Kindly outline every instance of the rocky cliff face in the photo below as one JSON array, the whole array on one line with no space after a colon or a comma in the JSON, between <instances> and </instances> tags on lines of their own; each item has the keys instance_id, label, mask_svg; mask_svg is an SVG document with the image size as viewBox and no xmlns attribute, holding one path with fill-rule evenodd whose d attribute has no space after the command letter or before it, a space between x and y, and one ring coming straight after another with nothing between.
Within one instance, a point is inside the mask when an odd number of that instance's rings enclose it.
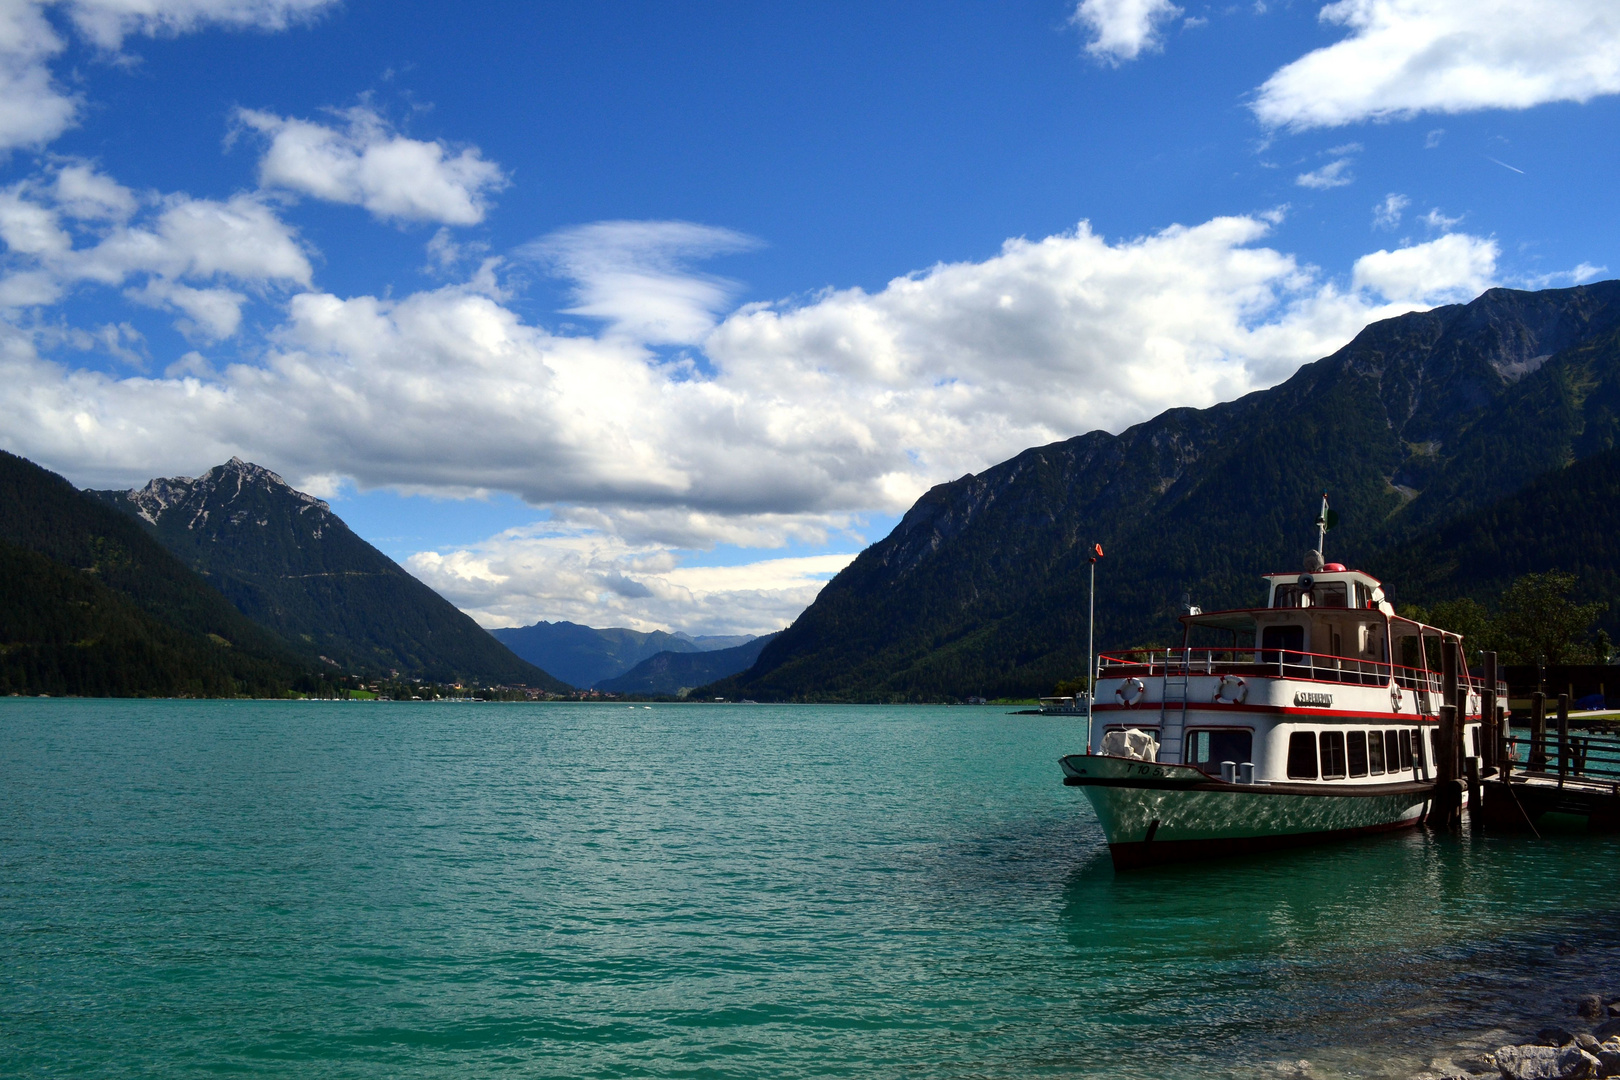
<instances>
[{"instance_id":1,"label":"rocky cliff face","mask_svg":"<svg viewBox=\"0 0 1620 1080\"><path fill-rule=\"evenodd\" d=\"M1511 494L1544 474L1615 445L1620 423L1620 281L1534 293L1492 289L1477 300L1372 324L1336 354L1307 366L1281 385L1203 410L1176 409L1115 435L1095 432L1029 451L984 472L938 486L922 497L890 535L858 557L762 655L755 667L719 689L752 697L880 700L1044 692L1084 667L1087 550L1098 541L1109 551L1098 580L1098 640L1116 648L1170 640L1182 593L1206 608L1250 602L1259 572L1294 566L1315 538L1311 524L1321 492L1329 491L1344 523L1329 539L1329 558L1364 562L1459 515Z\"/></svg>"},{"instance_id":2,"label":"rocky cliff face","mask_svg":"<svg viewBox=\"0 0 1620 1080\"><path fill-rule=\"evenodd\" d=\"M198 477L158 478L135 490L95 492L95 496L141 520L160 543L205 577L243 612L326 664L344 670L442 680L517 683L559 690L563 685L538 668L518 658L465 615L351 531L326 503L292 487L271 470L234 458Z\"/></svg>"}]
</instances>

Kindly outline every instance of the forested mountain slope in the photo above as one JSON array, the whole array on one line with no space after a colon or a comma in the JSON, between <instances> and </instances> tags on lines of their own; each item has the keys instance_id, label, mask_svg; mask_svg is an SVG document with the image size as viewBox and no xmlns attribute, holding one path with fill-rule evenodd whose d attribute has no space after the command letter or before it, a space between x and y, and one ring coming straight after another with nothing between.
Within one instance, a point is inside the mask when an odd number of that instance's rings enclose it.
<instances>
[{"instance_id":1,"label":"forested mountain slope","mask_svg":"<svg viewBox=\"0 0 1620 1080\"><path fill-rule=\"evenodd\" d=\"M210 582L244 614L281 634L294 647L335 670L455 682L523 684L560 692L566 685L514 654L466 615L356 534L324 502L295 489L270 470L234 459L198 477L155 479L139 490L91 492L108 506L116 508Z\"/></svg>"},{"instance_id":2,"label":"forested mountain slope","mask_svg":"<svg viewBox=\"0 0 1620 1080\"><path fill-rule=\"evenodd\" d=\"M1316 538L1311 524L1321 492L1329 492L1343 522L1329 540L1329 558L1355 564L1424 540L1447 522L1509 496L1547 474L1615 446L1620 401L1620 282L1606 282L1562 291L1491 290L1474 301L1375 323L1336 354L1307 366L1276 387L1203 410L1175 409L1116 435L1098 431L1037 449L925 493L888 537L864 551L762 655L753 669L702 691L764 699L903 700L1041 693L1084 668L1087 551L1099 541L1108 553L1099 573L1098 640L1115 648L1171 640L1182 594L1207 609L1253 602L1262 570L1295 568Z\"/></svg>"},{"instance_id":3,"label":"forested mountain slope","mask_svg":"<svg viewBox=\"0 0 1620 1080\"><path fill-rule=\"evenodd\" d=\"M301 662L288 645L247 618L132 521L76 489L63 478L17 456L0 451L0 693L108 695L281 695L300 672Z\"/></svg>"}]
</instances>

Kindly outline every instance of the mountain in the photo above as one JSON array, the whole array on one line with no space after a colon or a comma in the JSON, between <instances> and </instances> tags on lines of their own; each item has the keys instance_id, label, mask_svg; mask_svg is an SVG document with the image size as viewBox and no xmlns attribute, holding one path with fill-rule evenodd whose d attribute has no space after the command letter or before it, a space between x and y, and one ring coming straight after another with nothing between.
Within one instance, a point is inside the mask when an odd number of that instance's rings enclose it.
<instances>
[{"instance_id":1,"label":"mountain","mask_svg":"<svg viewBox=\"0 0 1620 1080\"><path fill-rule=\"evenodd\" d=\"M334 668L361 674L389 674L436 681L520 684L561 692L568 686L514 654L454 606L351 531L326 503L293 488L272 471L234 458L198 477L156 478L140 489L88 493L120 512L220 591L241 613L276 632L302 652Z\"/></svg>"},{"instance_id":2,"label":"mountain","mask_svg":"<svg viewBox=\"0 0 1620 1080\"><path fill-rule=\"evenodd\" d=\"M595 689L621 694L681 695L690 690L744 671L753 666L764 647L778 635L771 634L755 638L739 646L703 652L660 652L642 661L625 674L598 682Z\"/></svg>"},{"instance_id":3,"label":"mountain","mask_svg":"<svg viewBox=\"0 0 1620 1080\"><path fill-rule=\"evenodd\" d=\"M516 654L579 687L597 687L600 682L625 674L641 662L661 652L694 653L729 648L754 639L743 637L691 637L685 634L660 631L640 632L624 628L594 628L565 621L541 622L525 627L495 629L490 632Z\"/></svg>"},{"instance_id":4,"label":"mountain","mask_svg":"<svg viewBox=\"0 0 1620 1080\"><path fill-rule=\"evenodd\" d=\"M867 549L830 583L794 624L766 647L753 668L700 692L778 700L916 700L1041 693L1084 669L1088 552L1099 541L1107 553L1098 572L1098 645L1116 648L1172 641L1181 596L1208 609L1254 602L1261 571L1301 566L1321 492L1329 491L1343 522L1329 537L1328 558L1351 563L1399 565L1399 552L1581 460L1610 450L1620 434L1620 282L1538 292L1493 289L1474 301L1374 323L1334 355L1305 366L1283 384L1205 410L1175 409L1114 435L1100 431L1030 450L983 472L940 485L921 497L887 538ZM1388 590L1400 602L1404 583L1391 575ZM1545 561L1532 542L1525 563Z\"/></svg>"},{"instance_id":5,"label":"mountain","mask_svg":"<svg viewBox=\"0 0 1620 1080\"><path fill-rule=\"evenodd\" d=\"M1611 627L1620 619L1620 447L1600 452L1564 468L1550 471L1519 491L1459 516L1411 543L1368 559L1368 571L1400 583L1403 597L1423 605L1467 595L1483 603L1496 597L1515 579L1527 573L1558 569L1575 575L1582 592L1576 602L1599 598L1612 604L1604 622Z\"/></svg>"},{"instance_id":6,"label":"mountain","mask_svg":"<svg viewBox=\"0 0 1620 1080\"><path fill-rule=\"evenodd\" d=\"M76 489L63 478L17 456L0 451L0 693L162 696L281 696L305 666L287 644L237 611L226 599L161 546L136 523Z\"/></svg>"}]
</instances>

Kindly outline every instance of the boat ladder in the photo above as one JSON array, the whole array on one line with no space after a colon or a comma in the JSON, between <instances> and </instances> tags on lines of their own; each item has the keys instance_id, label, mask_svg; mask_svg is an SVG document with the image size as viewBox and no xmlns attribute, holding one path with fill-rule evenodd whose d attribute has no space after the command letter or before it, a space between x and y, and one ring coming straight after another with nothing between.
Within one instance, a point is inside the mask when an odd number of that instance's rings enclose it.
<instances>
[{"instance_id":1,"label":"boat ladder","mask_svg":"<svg viewBox=\"0 0 1620 1080\"><path fill-rule=\"evenodd\" d=\"M1180 661L1173 660L1171 652L1167 649L1165 659L1165 672L1162 689L1158 760L1167 763L1181 764L1188 700L1189 668L1185 649Z\"/></svg>"}]
</instances>

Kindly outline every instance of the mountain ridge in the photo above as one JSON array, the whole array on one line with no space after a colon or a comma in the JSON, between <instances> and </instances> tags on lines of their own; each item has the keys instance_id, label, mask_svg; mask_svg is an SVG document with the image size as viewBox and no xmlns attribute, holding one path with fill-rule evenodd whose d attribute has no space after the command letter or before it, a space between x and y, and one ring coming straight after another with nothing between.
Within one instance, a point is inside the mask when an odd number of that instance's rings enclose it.
<instances>
[{"instance_id":1,"label":"mountain ridge","mask_svg":"<svg viewBox=\"0 0 1620 1080\"><path fill-rule=\"evenodd\" d=\"M694 637L680 632L638 631L621 627L596 628L566 621L548 622L543 620L527 626L493 629L490 633L521 657L559 675L575 686L592 689L604 681L624 675L640 663L661 652L692 653L716 651L708 645L735 642L735 637Z\"/></svg>"},{"instance_id":2,"label":"mountain ridge","mask_svg":"<svg viewBox=\"0 0 1620 1080\"><path fill-rule=\"evenodd\" d=\"M1474 301L1372 323L1343 348L1276 385L1206 409L1175 408L1114 435L1099 430L1023 452L991 468L932 488L913 505L889 535L860 554L747 671L700 692L781 700L914 700L1039 694L1084 668L1087 551L1099 541L1108 553L1098 579L1098 641L1120 648L1171 636L1180 595L1210 609L1249 602L1261 571L1295 565L1315 537L1309 525L1322 491L1330 492L1344 521L1331 538L1330 558L1359 562L1409 543L1448 519L1503 498L1550 470L1614 444L1620 409L1620 281L1560 290L1489 290Z\"/></svg>"},{"instance_id":3,"label":"mountain ridge","mask_svg":"<svg viewBox=\"0 0 1620 1080\"><path fill-rule=\"evenodd\" d=\"M212 583L244 615L274 631L300 651L335 669L366 675L399 675L447 683L464 681L526 685L558 693L570 686L518 657L466 615L352 531L326 502L296 489L271 470L235 458L198 476L155 478L139 489L88 493L130 517L173 554Z\"/></svg>"}]
</instances>

